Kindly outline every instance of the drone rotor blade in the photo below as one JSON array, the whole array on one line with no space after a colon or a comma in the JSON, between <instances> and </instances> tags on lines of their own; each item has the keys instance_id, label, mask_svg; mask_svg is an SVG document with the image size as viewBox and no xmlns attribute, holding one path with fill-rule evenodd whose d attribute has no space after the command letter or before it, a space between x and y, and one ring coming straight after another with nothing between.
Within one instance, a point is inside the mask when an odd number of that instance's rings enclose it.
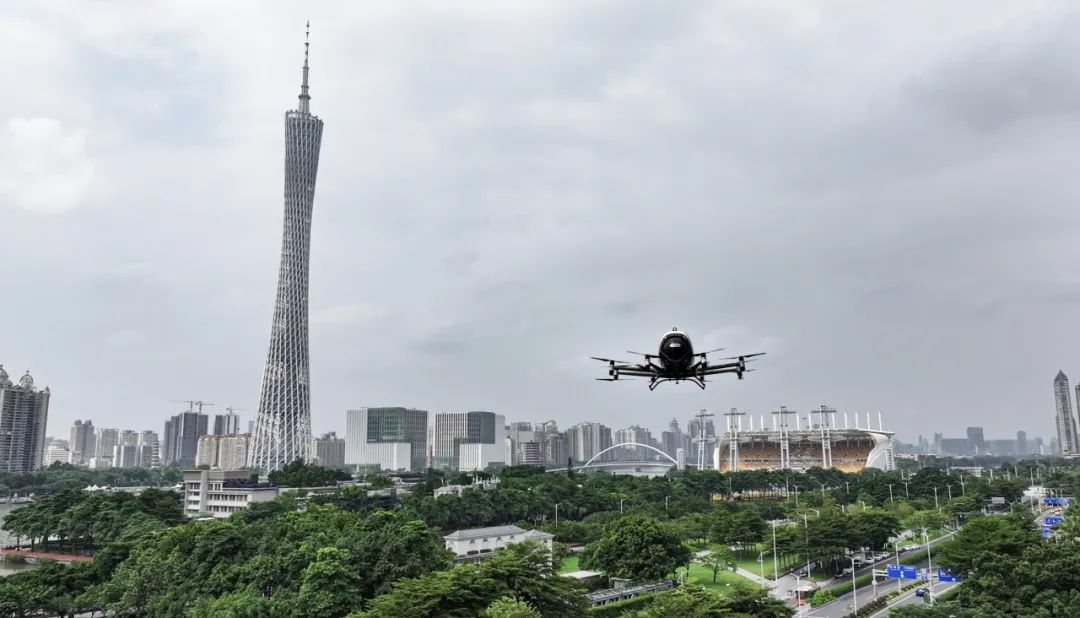
<instances>
[{"instance_id":1,"label":"drone rotor blade","mask_svg":"<svg viewBox=\"0 0 1080 618\"><path fill-rule=\"evenodd\" d=\"M704 356L708 354L725 350L727 348L718 348L704 352L698 353L699 356Z\"/></svg>"}]
</instances>

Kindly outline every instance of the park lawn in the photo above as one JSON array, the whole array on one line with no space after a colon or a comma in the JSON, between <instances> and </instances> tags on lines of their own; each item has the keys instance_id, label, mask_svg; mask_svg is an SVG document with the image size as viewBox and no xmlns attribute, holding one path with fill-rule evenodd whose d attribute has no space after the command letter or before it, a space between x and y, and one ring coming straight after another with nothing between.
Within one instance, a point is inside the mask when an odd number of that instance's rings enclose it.
<instances>
[{"instance_id":1,"label":"park lawn","mask_svg":"<svg viewBox=\"0 0 1080 618\"><path fill-rule=\"evenodd\" d=\"M560 574L568 573L580 570L579 563L579 556L570 556L565 558L562 563L559 570Z\"/></svg>"},{"instance_id":2,"label":"park lawn","mask_svg":"<svg viewBox=\"0 0 1080 618\"><path fill-rule=\"evenodd\" d=\"M713 583L713 573L711 569L699 563L693 562L690 569L689 580L694 581L707 588L722 594L726 594L735 587L744 586L755 586L756 584L750 580L729 570L722 570L717 573L716 583ZM686 570L683 566L677 570L680 574Z\"/></svg>"}]
</instances>

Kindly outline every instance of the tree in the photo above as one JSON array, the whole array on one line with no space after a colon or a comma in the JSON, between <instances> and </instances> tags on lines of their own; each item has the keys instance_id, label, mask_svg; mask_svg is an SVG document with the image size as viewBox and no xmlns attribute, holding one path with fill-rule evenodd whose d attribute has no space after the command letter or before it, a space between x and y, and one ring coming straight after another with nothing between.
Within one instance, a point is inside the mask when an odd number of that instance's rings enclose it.
<instances>
[{"instance_id":1,"label":"tree","mask_svg":"<svg viewBox=\"0 0 1080 618\"><path fill-rule=\"evenodd\" d=\"M652 597L652 601L646 609L638 615L642 618L725 618L733 615L731 604L730 600L719 594L708 590L699 584L689 583L672 589L657 593Z\"/></svg>"},{"instance_id":2,"label":"tree","mask_svg":"<svg viewBox=\"0 0 1080 618\"><path fill-rule=\"evenodd\" d=\"M1029 546L1039 543L1041 540L1032 523L1024 515L1011 515L1000 517L983 517L971 521L957 532L951 541L945 543L937 554L937 559L940 564L962 575L969 573L975 568L976 561L985 553L990 553L997 557L1018 556Z\"/></svg>"},{"instance_id":3,"label":"tree","mask_svg":"<svg viewBox=\"0 0 1080 618\"><path fill-rule=\"evenodd\" d=\"M491 603L483 614L484 618L541 618L541 614L526 602L507 596L498 599Z\"/></svg>"},{"instance_id":4,"label":"tree","mask_svg":"<svg viewBox=\"0 0 1080 618\"><path fill-rule=\"evenodd\" d=\"M318 549L315 559L304 570L299 591L299 606L311 615L332 617L344 615L356 608L360 599L355 591L359 586L360 578L348 564L346 552L336 547L325 547Z\"/></svg>"},{"instance_id":5,"label":"tree","mask_svg":"<svg viewBox=\"0 0 1080 618\"><path fill-rule=\"evenodd\" d=\"M306 463L301 460L297 460L285 465L281 470L271 471L268 476L269 482L279 486L296 488L329 486L340 480L351 480L351 474L341 470L326 468Z\"/></svg>"},{"instance_id":6,"label":"tree","mask_svg":"<svg viewBox=\"0 0 1080 618\"><path fill-rule=\"evenodd\" d=\"M602 538L595 543L588 545L582 555L582 567L602 570L608 576L626 578L639 581L656 581L664 578L689 561L690 553L683 545L678 535L654 519L642 516L630 516L617 520L608 525Z\"/></svg>"},{"instance_id":7,"label":"tree","mask_svg":"<svg viewBox=\"0 0 1080 618\"><path fill-rule=\"evenodd\" d=\"M720 547L712 550L698 561L711 570L713 574L712 581L715 585L719 571L727 569L735 570L736 560L734 555L728 547Z\"/></svg>"},{"instance_id":8,"label":"tree","mask_svg":"<svg viewBox=\"0 0 1080 618\"><path fill-rule=\"evenodd\" d=\"M732 590L728 597L731 603L731 609L736 616L753 616L757 618L789 618L795 611L784 602L771 596L759 587L749 587L741 586Z\"/></svg>"}]
</instances>

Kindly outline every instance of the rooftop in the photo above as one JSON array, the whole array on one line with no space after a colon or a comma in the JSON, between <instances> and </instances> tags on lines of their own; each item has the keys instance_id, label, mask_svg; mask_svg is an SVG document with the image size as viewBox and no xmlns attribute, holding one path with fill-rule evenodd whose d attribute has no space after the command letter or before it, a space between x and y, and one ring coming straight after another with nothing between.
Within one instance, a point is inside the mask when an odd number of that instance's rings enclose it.
<instances>
[{"instance_id":1,"label":"rooftop","mask_svg":"<svg viewBox=\"0 0 1080 618\"><path fill-rule=\"evenodd\" d=\"M443 537L446 540L458 540L515 535L524 533L527 531L513 525L507 526L500 526L459 530Z\"/></svg>"}]
</instances>

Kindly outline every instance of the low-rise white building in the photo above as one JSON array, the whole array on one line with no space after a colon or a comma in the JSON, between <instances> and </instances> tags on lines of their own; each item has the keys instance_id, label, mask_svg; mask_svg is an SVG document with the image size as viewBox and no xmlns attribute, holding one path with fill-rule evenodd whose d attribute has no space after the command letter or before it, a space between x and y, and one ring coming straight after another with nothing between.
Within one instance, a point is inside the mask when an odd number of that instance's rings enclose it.
<instances>
[{"instance_id":1,"label":"low-rise white building","mask_svg":"<svg viewBox=\"0 0 1080 618\"><path fill-rule=\"evenodd\" d=\"M279 487L252 482L252 472L236 470L184 470L184 514L193 517L208 515L215 517L227 517L237 511L246 509L251 503L271 501L279 495Z\"/></svg>"},{"instance_id":2,"label":"low-rise white building","mask_svg":"<svg viewBox=\"0 0 1080 618\"><path fill-rule=\"evenodd\" d=\"M490 479L492 480L476 481L469 485L445 485L434 489L433 494L435 498L445 495L452 495L461 496L465 491L472 490L490 491L498 488L500 483L499 479Z\"/></svg>"},{"instance_id":3,"label":"low-rise white building","mask_svg":"<svg viewBox=\"0 0 1080 618\"><path fill-rule=\"evenodd\" d=\"M446 548L455 553L455 560L460 561L480 560L510 544L528 541L535 541L545 546L549 552L552 551L554 535L540 531L532 530L526 531L514 525L459 530L443 537Z\"/></svg>"}]
</instances>

